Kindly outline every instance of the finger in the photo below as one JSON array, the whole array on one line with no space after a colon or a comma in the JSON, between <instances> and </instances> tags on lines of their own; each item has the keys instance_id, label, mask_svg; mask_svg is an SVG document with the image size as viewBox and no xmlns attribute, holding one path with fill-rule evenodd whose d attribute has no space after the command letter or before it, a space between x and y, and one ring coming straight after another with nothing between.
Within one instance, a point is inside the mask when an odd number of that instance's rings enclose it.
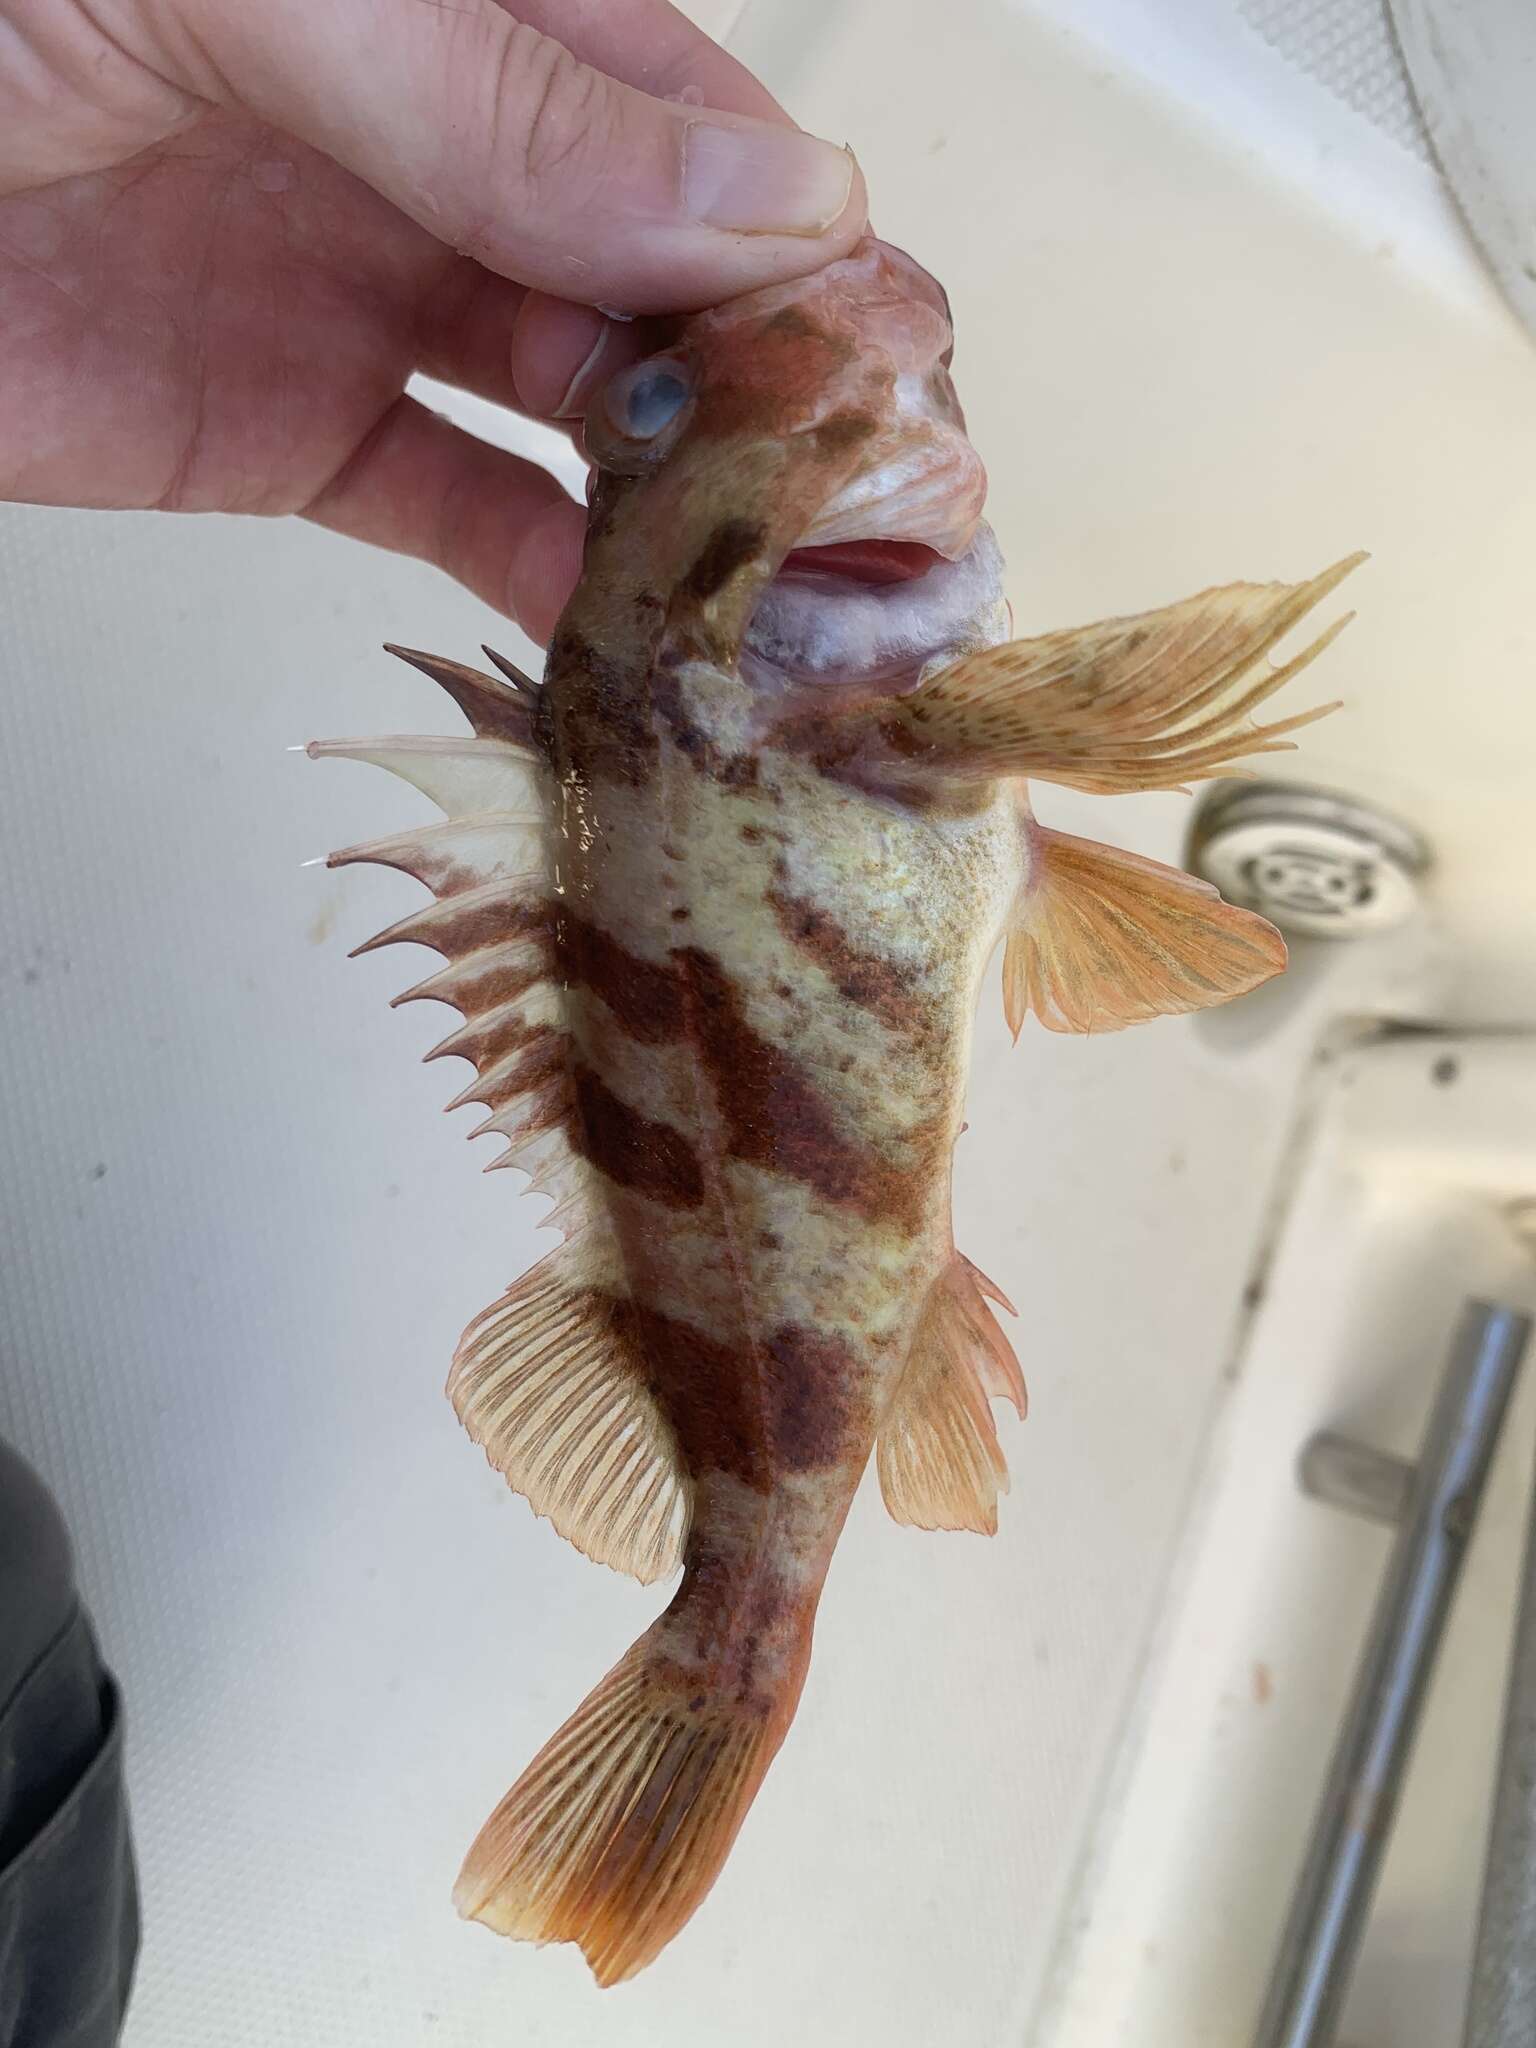
<instances>
[{"instance_id":1,"label":"finger","mask_svg":"<svg viewBox=\"0 0 1536 2048\"><path fill-rule=\"evenodd\" d=\"M594 391L617 371L653 352L657 344L654 322L640 320L623 322L608 318L593 308L530 291L523 300L512 337L512 371L521 406L536 416L559 420L580 417Z\"/></svg>"},{"instance_id":2,"label":"finger","mask_svg":"<svg viewBox=\"0 0 1536 2048\"><path fill-rule=\"evenodd\" d=\"M417 315L415 366L422 374L547 422L579 419L593 391L612 374L661 346L656 322L611 320L595 309L526 290L463 258L448 274L433 283Z\"/></svg>"},{"instance_id":3,"label":"finger","mask_svg":"<svg viewBox=\"0 0 1536 2048\"><path fill-rule=\"evenodd\" d=\"M658 98L679 100L786 123L789 119L775 99L748 70L666 0L628 0L628 4L614 4L614 0L502 0L515 16L562 42L586 63Z\"/></svg>"},{"instance_id":4,"label":"finger","mask_svg":"<svg viewBox=\"0 0 1536 2048\"><path fill-rule=\"evenodd\" d=\"M523 409L514 372L513 343L528 290L467 259L458 259L429 287L417 311L415 333L416 367L426 375L513 409Z\"/></svg>"},{"instance_id":5,"label":"finger","mask_svg":"<svg viewBox=\"0 0 1536 2048\"><path fill-rule=\"evenodd\" d=\"M498 272L563 298L639 311L694 309L777 279L805 274L854 245L866 218L862 181L850 154L777 122L658 100L580 61L558 42L487 0L442 7L417 0L274 0L260 7L230 7L225 0L177 0L170 60L185 83L224 103L237 102L328 152L440 238ZM641 21L655 17L654 0L631 0L627 11Z\"/></svg>"},{"instance_id":6,"label":"finger","mask_svg":"<svg viewBox=\"0 0 1536 2048\"><path fill-rule=\"evenodd\" d=\"M585 513L547 472L475 438L406 397L392 405L344 468L306 508L305 516L335 531L436 565L517 623L538 643L545 643L579 573Z\"/></svg>"}]
</instances>

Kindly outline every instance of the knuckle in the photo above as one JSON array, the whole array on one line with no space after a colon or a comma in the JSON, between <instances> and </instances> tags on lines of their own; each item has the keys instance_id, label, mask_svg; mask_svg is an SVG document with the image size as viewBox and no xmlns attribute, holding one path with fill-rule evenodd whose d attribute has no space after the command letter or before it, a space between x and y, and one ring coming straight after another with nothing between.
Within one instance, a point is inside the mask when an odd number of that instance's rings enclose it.
<instances>
[{"instance_id":1,"label":"knuckle","mask_svg":"<svg viewBox=\"0 0 1536 2048\"><path fill-rule=\"evenodd\" d=\"M462 254L496 269L505 255L509 225L515 223L524 235L539 228L541 215L567 216L597 199L603 161L613 145L617 106L611 83L549 36L497 12L477 18L453 51L444 82L446 132L465 139L475 167L455 245Z\"/></svg>"},{"instance_id":2,"label":"knuckle","mask_svg":"<svg viewBox=\"0 0 1536 2048\"><path fill-rule=\"evenodd\" d=\"M529 201L546 196L552 183L580 175L582 165L600 156L610 115L608 81L553 39L517 22L506 37L496 80L492 127L501 172L512 171Z\"/></svg>"}]
</instances>

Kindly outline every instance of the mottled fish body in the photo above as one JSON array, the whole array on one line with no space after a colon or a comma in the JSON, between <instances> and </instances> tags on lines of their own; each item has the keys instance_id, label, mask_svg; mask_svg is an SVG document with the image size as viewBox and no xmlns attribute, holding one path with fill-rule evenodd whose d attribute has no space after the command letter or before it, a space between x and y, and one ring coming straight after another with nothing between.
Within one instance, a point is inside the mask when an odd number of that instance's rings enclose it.
<instances>
[{"instance_id":1,"label":"mottled fish body","mask_svg":"<svg viewBox=\"0 0 1536 2048\"><path fill-rule=\"evenodd\" d=\"M679 1930L711 1885L798 1703L820 1587L870 1452L892 1515L918 1527L993 1531L1006 1472L990 1401L1025 1402L1019 1369L988 1304L1003 1298L953 1247L949 1190L977 991L1000 939L1008 1020L1086 1032L1197 1008L1251 988L1284 965L1278 934L1178 870L1044 830L1032 819L1029 777L1099 792L1173 787L1283 742L1248 714L1333 635L1278 670L1263 657L1351 564L1302 585L1231 585L1157 613L1011 642L999 556L980 518L985 484L949 380L949 308L911 259L870 239L841 264L686 322L674 347L614 380L586 423L597 474L582 580L553 638L542 686L412 654L469 716L470 738L315 744L392 768L435 798L447 822L332 857L401 866L431 887L435 902L380 937L435 946L447 965L410 993L456 1005L464 1022L442 1045L477 1069L465 1091L555 1207L566 1240L466 1330L449 1383L458 1414L511 1484L588 1555L649 1580L683 1567L672 1604L535 1758L472 1847L456 1896L464 1912L520 1939L578 1941L601 1983L633 1975Z\"/></svg>"}]
</instances>

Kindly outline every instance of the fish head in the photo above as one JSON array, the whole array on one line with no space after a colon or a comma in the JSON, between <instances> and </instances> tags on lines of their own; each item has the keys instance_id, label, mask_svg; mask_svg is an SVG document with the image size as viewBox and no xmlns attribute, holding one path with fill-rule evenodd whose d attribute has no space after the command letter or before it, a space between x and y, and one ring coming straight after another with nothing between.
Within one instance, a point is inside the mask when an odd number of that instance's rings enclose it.
<instances>
[{"instance_id":1,"label":"fish head","mask_svg":"<svg viewBox=\"0 0 1536 2048\"><path fill-rule=\"evenodd\" d=\"M944 291L911 257L871 237L816 275L760 290L685 321L667 348L619 373L593 400L584 429L595 478L585 578L622 587L640 608L665 619L668 637L769 689L810 684L897 688L916 682L935 659L1006 636L1000 557L982 516L987 484L951 380L952 320Z\"/></svg>"}]
</instances>

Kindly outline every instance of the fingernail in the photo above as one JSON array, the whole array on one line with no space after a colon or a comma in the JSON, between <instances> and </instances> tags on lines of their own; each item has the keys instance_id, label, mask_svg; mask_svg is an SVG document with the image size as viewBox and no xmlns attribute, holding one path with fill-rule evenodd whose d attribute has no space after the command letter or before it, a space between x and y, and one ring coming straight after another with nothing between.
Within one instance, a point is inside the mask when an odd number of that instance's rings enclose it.
<instances>
[{"instance_id":1,"label":"fingernail","mask_svg":"<svg viewBox=\"0 0 1536 2048\"><path fill-rule=\"evenodd\" d=\"M611 329L608 321L599 315L599 323L590 349L574 373L554 412L555 419L567 419L584 412L599 364L605 352Z\"/></svg>"},{"instance_id":2,"label":"fingernail","mask_svg":"<svg viewBox=\"0 0 1536 2048\"><path fill-rule=\"evenodd\" d=\"M683 143L683 198L689 215L708 226L741 232L819 235L832 225L843 212L853 185L854 163L851 153L797 131L764 123L729 128L697 120L687 125Z\"/></svg>"}]
</instances>

